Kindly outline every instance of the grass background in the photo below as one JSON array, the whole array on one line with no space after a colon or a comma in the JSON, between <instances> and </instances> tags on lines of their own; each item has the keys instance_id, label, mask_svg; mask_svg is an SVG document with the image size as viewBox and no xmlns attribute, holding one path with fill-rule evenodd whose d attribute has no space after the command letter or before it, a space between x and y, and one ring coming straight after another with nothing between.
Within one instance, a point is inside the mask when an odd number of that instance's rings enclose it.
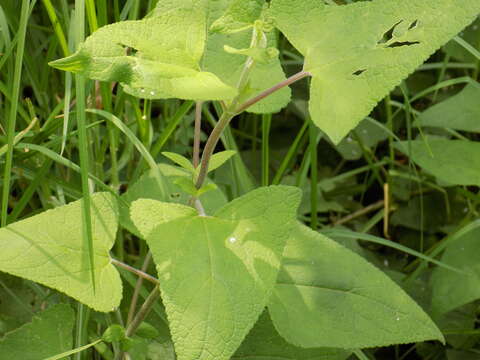
<instances>
[{"instance_id":1,"label":"grass background","mask_svg":"<svg viewBox=\"0 0 480 360\"><path fill-rule=\"evenodd\" d=\"M48 66L48 62L69 54L84 37L103 25L121 20L142 18L155 4L155 0L76 0L77 5L85 3L86 14L74 12L74 0L1 0L0 6L0 110L1 222L2 226L80 198L88 193L108 189L120 195L154 162L169 162L159 154L163 151L173 151L192 158L194 102L171 100L149 101L131 97L114 84L99 83L54 70ZM413 249L430 254L454 232L478 217L480 199L478 187L443 187L413 165L406 156L396 152L393 146L395 139L414 139L421 133L414 123L420 112L458 93L467 83L478 80L480 66L475 58L467 56L459 46L450 44L446 50L441 50L376 107L373 113L338 146L334 146L309 120L306 108L308 97L307 84L303 82L293 85L294 97L290 105L279 114L262 115L243 114L235 119L222 137L221 148L238 150L240 154L214 174L214 179L231 199L261 185L284 183L299 186L305 194L298 217L315 229L347 226L359 233L389 238ZM369 359L480 359L479 307L477 302L461 310L462 320L450 331L455 340L444 346L437 343L425 343L370 350L356 355ZM61 296L30 282L1 275L0 335L24 323L49 299ZM367 241L349 241L337 238L397 279L412 278L412 272L421 262L414 257ZM95 314L78 304L77 309L76 345L85 344L104 325L110 324L123 313L103 315ZM126 231L119 234L114 250L116 258L139 268L149 249ZM282 37L279 46L285 71L290 75L300 70L304 60ZM203 141L216 123L220 109L218 103L203 106ZM402 284L421 305L426 280L422 277ZM431 130L425 132L478 142L478 133L459 132L449 129ZM159 305L152 321L165 328L162 310ZM95 352L84 352L79 358L102 358L100 344ZM122 271L129 292L135 284L135 276ZM466 37L475 48L480 44L480 33L475 30L476 41ZM102 116L85 108L104 110L111 115ZM144 299L148 293L147 285L139 294ZM148 151L141 153L135 150L141 145ZM125 135L126 127L135 137Z\"/></svg>"}]
</instances>

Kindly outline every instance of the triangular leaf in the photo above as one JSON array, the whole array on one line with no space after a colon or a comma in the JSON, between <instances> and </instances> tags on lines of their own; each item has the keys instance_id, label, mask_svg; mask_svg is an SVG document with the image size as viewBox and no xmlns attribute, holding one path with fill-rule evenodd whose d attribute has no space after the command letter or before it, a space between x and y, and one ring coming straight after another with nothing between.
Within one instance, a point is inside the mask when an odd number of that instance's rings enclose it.
<instances>
[{"instance_id":1,"label":"triangular leaf","mask_svg":"<svg viewBox=\"0 0 480 360\"><path fill-rule=\"evenodd\" d=\"M419 165L431 174L452 185L473 185L480 186L480 143L471 141L461 140L452 140L437 138L430 138L423 140L407 141L396 143L395 148L401 151L406 155L410 156L411 160Z\"/></svg>"},{"instance_id":2,"label":"triangular leaf","mask_svg":"<svg viewBox=\"0 0 480 360\"><path fill-rule=\"evenodd\" d=\"M443 336L428 315L397 285L383 273L358 255L323 235L313 231L299 223L285 247L283 266L278 278L276 287L269 306L269 310L276 328L289 343L304 347L322 347L326 346L348 349L383 346L395 344L437 339L443 341Z\"/></svg>"},{"instance_id":3,"label":"triangular leaf","mask_svg":"<svg viewBox=\"0 0 480 360\"><path fill-rule=\"evenodd\" d=\"M360 2L341 6L327 5L321 0L272 0L271 13L275 19L278 27L290 41L305 57L304 69L312 74L310 101L310 112L313 120L336 144L364 118L368 115L375 105L440 47L473 21L480 12L480 2L476 0L465 0L460 3L449 0L379 0Z\"/></svg>"},{"instance_id":4,"label":"triangular leaf","mask_svg":"<svg viewBox=\"0 0 480 360\"><path fill-rule=\"evenodd\" d=\"M118 273L110 261L109 252L114 243L117 229L118 210L116 202L112 195L105 193L96 193L91 196L92 229L94 250L95 278L95 288L91 281L91 272L87 249L84 244L81 223L81 200L42 213L0 229L0 271L31 280L65 293L70 296L98 311L108 312L113 310L119 305L122 295L122 284Z\"/></svg>"},{"instance_id":5,"label":"triangular leaf","mask_svg":"<svg viewBox=\"0 0 480 360\"><path fill-rule=\"evenodd\" d=\"M158 271L162 296L164 302L177 355L179 360L226 360L230 358L262 312L271 294L280 265L284 245L294 221L300 194L298 190L292 187L279 186L258 189L228 204L217 212L214 217L189 217L165 223L155 228L146 239L152 252Z\"/></svg>"},{"instance_id":6,"label":"triangular leaf","mask_svg":"<svg viewBox=\"0 0 480 360\"><path fill-rule=\"evenodd\" d=\"M102 27L87 38L76 53L66 58L55 61L49 64L58 69L82 73L91 79L120 82L128 93L138 97L153 99L166 98L175 98L201 100L211 100L232 99L236 94L236 89L221 82L215 74L200 71L199 63L204 51L206 20L205 11L206 1L181 1L165 4L160 3L162 8L168 7L168 11L155 11L142 20L121 22Z\"/></svg>"},{"instance_id":7,"label":"triangular leaf","mask_svg":"<svg viewBox=\"0 0 480 360\"><path fill-rule=\"evenodd\" d=\"M9 333L0 341L0 354L2 359L35 360L44 359L69 350L72 348L73 339L74 313L70 306L63 304L57 304L38 314L33 317L32 321Z\"/></svg>"}]
</instances>

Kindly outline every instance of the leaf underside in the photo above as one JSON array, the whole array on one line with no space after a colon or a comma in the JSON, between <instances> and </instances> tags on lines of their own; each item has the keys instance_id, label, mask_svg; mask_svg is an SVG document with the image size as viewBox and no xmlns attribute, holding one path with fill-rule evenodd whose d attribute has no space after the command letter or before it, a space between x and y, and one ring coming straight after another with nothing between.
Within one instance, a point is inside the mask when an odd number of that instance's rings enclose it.
<instances>
[{"instance_id":1,"label":"leaf underside","mask_svg":"<svg viewBox=\"0 0 480 360\"><path fill-rule=\"evenodd\" d=\"M160 286L177 354L179 360L226 360L230 358L261 314L271 294L280 266L283 249L295 217L295 211L300 195L298 190L291 187L279 186L258 189L226 205L212 217L190 216L164 223L156 227L146 239L153 254L160 280Z\"/></svg>"},{"instance_id":2,"label":"leaf underside","mask_svg":"<svg viewBox=\"0 0 480 360\"><path fill-rule=\"evenodd\" d=\"M369 113L375 105L440 47L473 21L480 12L480 2L476 0L464 0L460 2L449 0L377 0L355 3L341 6L325 5L323 1L285 0L273 0L270 13L275 18L278 27L295 47L306 57L304 69L312 74L310 97L310 112L313 120L336 144Z\"/></svg>"},{"instance_id":3,"label":"leaf underside","mask_svg":"<svg viewBox=\"0 0 480 360\"><path fill-rule=\"evenodd\" d=\"M113 245L116 235L118 211L116 202L112 195L105 193L96 193L91 196L92 227L94 259L95 288L91 280L91 272L88 251L83 241L81 221L81 200L62 206L14 223L0 230L0 271L34 281L62 292L98 311L107 312L111 311L119 305L122 295L122 284L118 273L110 261L109 252Z\"/></svg>"},{"instance_id":4,"label":"leaf underside","mask_svg":"<svg viewBox=\"0 0 480 360\"><path fill-rule=\"evenodd\" d=\"M437 339L443 341L443 335L428 316L404 291L382 272L358 255L325 236L311 230L302 224L298 224L287 243L284 254L284 261L268 308L277 331L290 343L304 347L331 347L349 349L372 347Z\"/></svg>"}]
</instances>

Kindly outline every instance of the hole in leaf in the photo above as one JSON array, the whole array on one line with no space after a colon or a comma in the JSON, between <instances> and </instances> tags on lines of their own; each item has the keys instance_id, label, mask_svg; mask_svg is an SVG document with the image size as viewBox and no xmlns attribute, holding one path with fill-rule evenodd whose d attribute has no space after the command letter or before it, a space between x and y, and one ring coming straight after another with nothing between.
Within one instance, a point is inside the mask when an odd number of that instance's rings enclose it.
<instances>
[{"instance_id":1,"label":"hole in leaf","mask_svg":"<svg viewBox=\"0 0 480 360\"><path fill-rule=\"evenodd\" d=\"M138 50L132 47L130 47L126 45L119 43L120 46L124 49L127 56L136 56Z\"/></svg>"},{"instance_id":2,"label":"hole in leaf","mask_svg":"<svg viewBox=\"0 0 480 360\"><path fill-rule=\"evenodd\" d=\"M411 30L417 27L418 25L418 20L416 20L410 24L409 29L410 30Z\"/></svg>"},{"instance_id":3,"label":"hole in leaf","mask_svg":"<svg viewBox=\"0 0 480 360\"><path fill-rule=\"evenodd\" d=\"M360 69L356 71L353 73L354 76L358 76L362 74L367 70L365 69Z\"/></svg>"},{"instance_id":4,"label":"hole in leaf","mask_svg":"<svg viewBox=\"0 0 480 360\"><path fill-rule=\"evenodd\" d=\"M378 42L378 44L384 44L393 39L393 33L396 27L404 21L402 20L400 20L400 21L393 25L389 30L384 33L382 37Z\"/></svg>"},{"instance_id":5,"label":"hole in leaf","mask_svg":"<svg viewBox=\"0 0 480 360\"><path fill-rule=\"evenodd\" d=\"M407 41L403 42L395 42L389 45L388 47L391 48L406 46L410 46L419 44L421 43L417 41L409 42L411 41Z\"/></svg>"}]
</instances>

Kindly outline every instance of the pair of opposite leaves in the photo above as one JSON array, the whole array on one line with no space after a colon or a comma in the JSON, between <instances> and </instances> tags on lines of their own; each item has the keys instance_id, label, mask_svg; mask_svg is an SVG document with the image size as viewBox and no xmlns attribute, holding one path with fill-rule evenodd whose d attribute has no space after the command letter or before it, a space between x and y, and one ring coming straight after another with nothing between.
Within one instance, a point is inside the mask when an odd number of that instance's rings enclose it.
<instances>
[{"instance_id":1,"label":"pair of opposite leaves","mask_svg":"<svg viewBox=\"0 0 480 360\"><path fill-rule=\"evenodd\" d=\"M473 21L480 12L480 2L475 0L374 0L339 6L325 4L323 0L272 0L268 11L262 13L265 0L163 0L144 20L123 22L105 26L90 36L73 56L53 62L53 66L64 70L80 72L93 79L121 82L128 93L145 98L175 98L199 100L231 100L237 93L236 87L245 58L224 51L224 45L240 49L250 47L250 31L244 31L265 14L267 19L273 19L277 27L305 57L304 70L311 74L310 114L313 120L336 144L369 113L378 102L440 47ZM253 95L285 79L278 58L267 64L255 64L246 96ZM250 112L277 112L289 102L290 94L287 88L251 107Z\"/></svg>"},{"instance_id":2,"label":"pair of opposite leaves","mask_svg":"<svg viewBox=\"0 0 480 360\"><path fill-rule=\"evenodd\" d=\"M388 277L359 256L320 234L294 221L301 191L293 187L273 186L258 189L227 204L210 217L199 217L191 207L148 199L135 200L131 206L131 219L151 250L157 267L162 295L177 355L180 360L205 359L230 359L267 305L278 332L292 344L310 348L328 347L347 348L367 347L444 338L426 314ZM100 311L112 311L121 301L121 283L118 273L110 263L109 252L114 242L118 216L117 204L110 194L98 193L92 196L92 224L94 241L96 292L91 281L88 254L82 240L80 200L0 229L0 239L3 251L0 255L0 270L53 287Z\"/></svg>"}]
</instances>

